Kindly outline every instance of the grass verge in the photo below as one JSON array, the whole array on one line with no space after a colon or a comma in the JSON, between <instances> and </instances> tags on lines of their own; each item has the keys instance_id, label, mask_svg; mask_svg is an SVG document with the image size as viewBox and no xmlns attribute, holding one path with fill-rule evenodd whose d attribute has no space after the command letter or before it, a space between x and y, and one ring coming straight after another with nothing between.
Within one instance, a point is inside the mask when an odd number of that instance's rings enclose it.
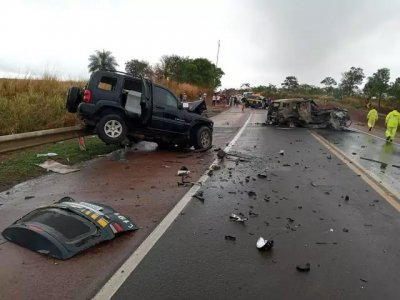
<instances>
[{"instance_id":1,"label":"grass verge","mask_svg":"<svg viewBox=\"0 0 400 300\"><path fill-rule=\"evenodd\" d=\"M3 191L18 183L34 178L47 173L44 169L40 168L37 164L43 163L48 157L37 157L37 154L52 152L59 154L51 158L61 163L71 165L94 158L100 155L106 154L118 149L118 146L105 144L96 137L85 137L86 151L81 151L77 139L69 140L62 142L40 146L26 150L0 155L0 191Z\"/></svg>"}]
</instances>

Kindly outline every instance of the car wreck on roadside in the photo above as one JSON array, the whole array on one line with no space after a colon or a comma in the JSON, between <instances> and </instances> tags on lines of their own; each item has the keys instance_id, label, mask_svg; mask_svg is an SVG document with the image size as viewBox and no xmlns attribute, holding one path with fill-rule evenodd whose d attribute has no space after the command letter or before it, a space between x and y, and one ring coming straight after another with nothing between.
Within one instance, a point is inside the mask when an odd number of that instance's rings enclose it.
<instances>
[{"instance_id":1,"label":"car wreck on roadside","mask_svg":"<svg viewBox=\"0 0 400 300\"><path fill-rule=\"evenodd\" d=\"M326 109L320 108L312 99L296 98L291 99L283 99L275 100L269 105L266 123L270 125L282 125L292 127L330 128L337 129L343 129L349 127L351 124L351 120L347 110L340 108L330 108Z\"/></svg>"}]
</instances>

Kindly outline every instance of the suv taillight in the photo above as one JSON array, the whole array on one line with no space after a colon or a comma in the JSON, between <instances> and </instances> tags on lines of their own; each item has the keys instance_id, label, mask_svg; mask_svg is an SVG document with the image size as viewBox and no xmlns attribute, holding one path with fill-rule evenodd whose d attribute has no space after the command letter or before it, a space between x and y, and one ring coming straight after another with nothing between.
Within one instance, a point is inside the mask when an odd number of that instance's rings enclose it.
<instances>
[{"instance_id":1,"label":"suv taillight","mask_svg":"<svg viewBox=\"0 0 400 300\"><path fill-rule=\"evenodd\" d=\"M84 102L89 103L91 99L91 91L87 89L85 89L84 94Z\"/></svg>"}]
</instances>

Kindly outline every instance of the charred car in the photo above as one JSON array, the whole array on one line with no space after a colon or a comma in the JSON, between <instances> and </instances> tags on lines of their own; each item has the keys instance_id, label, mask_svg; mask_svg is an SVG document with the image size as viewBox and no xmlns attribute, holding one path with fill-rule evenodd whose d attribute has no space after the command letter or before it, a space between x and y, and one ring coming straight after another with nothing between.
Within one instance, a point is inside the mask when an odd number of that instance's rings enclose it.
<instances>
[{"instance_id":1,"label":"charred car","mask_svg":"<svg viewBox=\"0 0 400 300\"><path fill-rule=\"evenodd\" d=\"M212 144L213 121L204 116L205 102L193 104L194 108L184 109L182 104L172 91L147 79L136 77L122 72L101 70L93 73L84 89L76 87L71 87L68 92L66 102L66 107L69 112L76 113L89 130L94 130L102 141L108 144L127 144L141 140L152 141L163 147L176 147L183 148L187 146L193 146L197 149L209 148Z\"/></svg>"},{"instance_id":2,"label":"charred car","mask_svg":"<svg viewBox=\"0 0 400 300\"><path fill-rule=\"evenodd\" d=\"M351 120L347 110L340 108L321 109L313 100L300 98L295 98L293 99L281 99L272 101L268 108L268 111L266 123L272 125L286 125L292 127L332 128L341 129L351 126Z\"/></svg>"}]
</instances>

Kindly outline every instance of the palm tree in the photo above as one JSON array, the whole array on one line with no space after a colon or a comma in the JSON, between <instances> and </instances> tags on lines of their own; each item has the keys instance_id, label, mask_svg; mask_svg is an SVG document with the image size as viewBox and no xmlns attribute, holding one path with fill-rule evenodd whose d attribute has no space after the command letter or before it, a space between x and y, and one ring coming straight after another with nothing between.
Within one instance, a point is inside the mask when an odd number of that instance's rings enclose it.
<instances>
[{"instance_id":1,"label":"palm tree","mask_svg":"<svg viewBox=\"0 0 400 300\"><path fill-rule=\"evenodd\" d=\"M104 49L101 51L97 50L94 52L96 53L89 56L89 62L90 62L88 66L90 72L93 72L99 70L103 70L105 69L115 71L117 66L119 66L119 65L116 61L115 57L112 55L111 51L105 51Z\"/></svg>"}]
</instances>

